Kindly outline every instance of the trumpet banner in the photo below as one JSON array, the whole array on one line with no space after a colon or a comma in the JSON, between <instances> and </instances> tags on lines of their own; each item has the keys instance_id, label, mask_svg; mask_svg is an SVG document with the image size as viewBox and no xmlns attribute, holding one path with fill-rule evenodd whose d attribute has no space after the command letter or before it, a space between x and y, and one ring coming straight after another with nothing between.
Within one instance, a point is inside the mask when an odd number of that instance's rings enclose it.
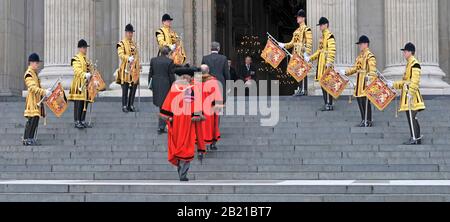
<instances>
[{"instance_id":1,"label":"trumpet banner","mask_svg":"<svg viewBox=\"0 0 450 222\"><path fill-rule=\"evenodd\" d=\"M381 111L388 107L389 104L395 99L397 95L395 91L388 87L386 83L381 80L381 79L377 78L368 85L365 92L368 99Z\"/></svg>"},{"instance_id":2,"label":"trumpet banner","mask_svg":"<svg viewBox=\"0 0 450 222\"><path fill-rule=\"evenodd\" d=\"M298 82L300 82L305 78L312 68L312 65L304 61L301 57L296 54L294 54L289 63L287 68L287 72Z\"/></svg>"},{"instance_id":3,"label":"trumpet banner","mask_svg":"<svg viewBox=\"0 0 450 222\"><path fill-rule=\"evenodd\" d=\"M333 96L333 98L338 99L343 92L347 86L349 82L350 81L345 79L335 71L330 69L325 72L320 80L320 84L329 94Z\"/></svg>"},{"instance_id":4,"label":"trumpet banner","mask_svg":"<svg viewBox=\"0 0 450 222\"><path fill-rule=\"evenodd\" d=\"M183 64L185 61L185 55L183 46L177 44L177 46L175 50L174 50L172 54L172 58L173 60L175 65L183 65Z\"/></svg>"},{"instance_id":5,"label":"trumpet banner","mask_svg":"<svg viewBox=\"0 0 450 222\"><path fill-rule=\"evenodd\" d=\"M101 75L98 71L96 71L91 78L88 84L88 89L87 87L88 92L88 96L89 96L88 100L92 102L94 102L94 100L99 91L102 91L106 89L106 85Z\"/></svg>"},{"instance_id":6,"label":"trumpet banner","mask_svg":"<svg viewBox=\"0 0 450 222\"><path fill-rule=\"evenodd\" d=\"M287 55L286 54L283 50L279 48L279 46L269 39L264 50L262 52L261 57L274 68L277 68Z\"/></svg>"},{"instance_id":7,"label":"trumpet banner","mask_svg":"<svg viewBox=\"0 0 450 222\"><path fill-rule=\"evenodd\" d=\"M54 89L52 93L47 99L45 103L47 106L58 118L62 116L62 115L66 110L68 106L68 101L61 83L58 83L58 86Z\"/></svg>"}]
</instances>

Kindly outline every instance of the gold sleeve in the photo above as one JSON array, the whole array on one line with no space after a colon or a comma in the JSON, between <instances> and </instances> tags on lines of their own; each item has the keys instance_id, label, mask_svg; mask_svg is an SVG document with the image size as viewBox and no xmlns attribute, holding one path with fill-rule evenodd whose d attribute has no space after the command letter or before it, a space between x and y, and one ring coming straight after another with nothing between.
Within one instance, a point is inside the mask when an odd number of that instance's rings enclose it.
<instances>
[{"instance_id":1,"label":"gold sleeve","mask_svg":"<svg viewBox=\"0 0 450 222\"><path fill-rule=\"evenodd\" d=\"M394 88L397 89L402 90L405 83L405 81L403 80L399 80L401 81L395 81L394 84Z\"/></svg>"},{"instance_id":2,"label":"gold sleeve","mask_svg":"<svg viewBox=\"0 0 450 222\"><path fill-rule=\"evenodd\" d=\"M129 57L130 56L126 55L125 46L124 47L123 43L120 43L117 45L118 55L121 60L128 60Z\"/></svg>"},{"instance_id":3,"label":"gold sleeve","mask_svg":"<svg viewBox=\"0 0 450 222\"><path fill-rule=\"evenodd\" d=\"M82 66L81 62L77 59L73 59L72 64L72 65L74 72L74 79L83 79L84 81L85 77L85 73L86 74L83 69Z\"/></svg>"},{"instance_id":4,"label":"gold sleeve","mask_svg":"<svg viewBox=\"0 0 450 222\"><path fill-rule=\"evenodd\" d=\"M420 82L421 72L421 68L419 64L415 64L412 68L412 73L410 81L409 89L410 93L414 94L415 93L419 90Z\"/></svg>"},{"instance_id":5,"label":"gold sleeve","mask_svg":"<svg viewBox=\"0 0 450 222\"><path fill-rule=\"evenodd\" d=\"M377 74L377 64L376 57L374 55L370 55L368 59L368 75L373 78L370 79L374 80L376 78Z\"/></svg>"},{"instance_id":6,"label":"gold sleeve","mask_svg":"<svg viewBox=\"0 0 450 222\"><path fill-rule=\"evenodd\" d=\"M166 39L164 32L160 30L159 29L156 33L157 43L158 41L159 48L161 48L165 46L169 46L170 48L170 44Z\"/></svg>"},{"instance_id":7,"label":"gold sleeve","mask_svg":"<svg viewBox=\"0 0 450 222\"><path fill-rule=\"evenodd\" d=\"M333 64L335 63L336 49L336 44L335 40L334 35L332 35L328 38L327 43L327 54L326 58L327 58L326 64Z\"/></svg>"},{"instance_id":8,"label":"gold sleeve","mask_svg":"<svg viewBox=\"0 0 450 222\"><path fill-rule=\"evenodd\" d=\"M320 54L321 49L318 49L312 56L311 54L310 61L314 61L318 59Z\"/></svg>"},{"instance_id":9,"label":"gold sleeve","mask_svg":"<svg viewBox=\"0 0 450 222\"><path fill-rule=\"evenodd\" d=\"M354 65L350 68L346 70L345 74L346 76L350 76L358 72L359 69L360 71L360 67L358 65L358 60L357 60Z\"/></svg>"},{"instance_id":10,"label":"gold sleeve","mask_svg":"<svg viewBox=\"0 0 450 222\"><path fill-rule=\"evenodd\" d=\"M309 56L312 52L313 40L313 37L312 32L310 28L307 28L305 32L306 43L305 47L305 51Z\"/></svg>"},{"instance_id":11,"label":"gold sleeve","mask_svg":"<svg viewBox=\"0 0 450 222\"><path fill-rule=\"evenodd\" d=\"M29 75L26 75L25 78L25 83L27 88L29 92L29 93L36 94L42 96L46 95L45 94L45 90L39 87L38 86L37 82Z\"/></svg>"}]
</instances>

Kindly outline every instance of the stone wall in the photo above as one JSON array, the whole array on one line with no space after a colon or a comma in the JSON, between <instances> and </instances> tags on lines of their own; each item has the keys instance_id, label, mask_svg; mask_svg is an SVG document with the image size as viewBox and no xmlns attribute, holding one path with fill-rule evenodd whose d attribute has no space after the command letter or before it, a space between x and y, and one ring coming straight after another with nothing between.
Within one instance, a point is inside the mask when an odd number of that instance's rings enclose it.
<instances>
[{"instance_id":1,"label":"stone wall","mask_svg":"<svg viewBox=\"0 0 450 222\"><path fill-rule=\"evenodd\" d=\"M19 95L21 90L23 89L23 79L24 67L26 67L26 52L25 54L26 46L25 44L26 40L26 30L27 22L25 14L26 14L26 0L2 0L0 3L0 76L0 96Z\"/></svg>"}]
</instances>

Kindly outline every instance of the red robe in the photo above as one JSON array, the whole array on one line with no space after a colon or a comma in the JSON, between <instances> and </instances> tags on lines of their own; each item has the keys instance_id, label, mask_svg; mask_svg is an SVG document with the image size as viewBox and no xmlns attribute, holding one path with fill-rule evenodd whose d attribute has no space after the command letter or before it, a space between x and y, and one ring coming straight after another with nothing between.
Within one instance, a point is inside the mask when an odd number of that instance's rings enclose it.
<instances>
[{"instance_id":1,"label":"red robe","mask_svg":"<svg viewBox=\"0 0 450 222\"><path fill-rule=\"evenodd\" d=\"M202 122L203 134L204 140L206 144L211 144L219 141L221 136L219 126L219 112L213 108L216 106L223 106L223 99L222 92L220 92L219 84L217 79L212 76L208 75L204 76L202 84L202 93L203 109L203 113L206 119Z\"/></svg>"},{"instance_id":2,"label":"red robe","mask_svg":"<svg viewBox=\"0 0 450 222\"><path fill-rule=\"evenodd\" d=\"M197 144L199 151L202 152L206 150L202 135L201 122L196 122L192 121L192 118L199 115L194 105L193 86L192 84L181 84L176 82L173 85L165 100L160 112L160 116L167 118L168 132L168 161L177 167L180 160L187 161L193 161L195 154L195 145ZM168 118L172 118L171 122Z\"/></svg>"}]
</instances>

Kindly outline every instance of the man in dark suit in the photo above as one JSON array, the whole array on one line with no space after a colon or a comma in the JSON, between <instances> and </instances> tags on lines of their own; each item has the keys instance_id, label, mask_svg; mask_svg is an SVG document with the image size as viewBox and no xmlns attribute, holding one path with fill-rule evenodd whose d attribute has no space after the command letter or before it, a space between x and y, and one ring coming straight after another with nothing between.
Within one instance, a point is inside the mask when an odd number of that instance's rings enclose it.
<instances>
[{"instance_id":1,"label":"man in dark suit","mask_svg":"<svg viewBox=\"0 0 450 222\"><path fill-rule=\"evenodd\" d=\"M161 108L172 85L175 80L174 69L174 65L173 61L169 57L170 51L170 47L164 46L161 50L160 56L151 59L150 65L149 80L149 87L153 92L153 104L158 107ZM158 130L158 134L162 134L166 132L166 124L163 120L159 119Z\"/></svg>"},{"instance_id":2,"label":"man in dark suit","mask_svg":"<svg viewBox=\"0 0 450 222\"><path fill-rule=\"evenodd\" d=\"M220 50L220 43L216 42L212 42L211 47L211 54L203 57L202 62L202 64L207 64L210 68L211 75L215 77L222 85L223 97L224 103L226 100L226 81L231 79L230 78L230 71L227 57L219 54Z\"/></svg>"},{"instance_id":3,"label":"man in dark suit","mask_svg":"<svg viewBox=\"0 0 450 222\"><path fill-rule=\"evenodd\" d=\"M240 72L240 77L245 81L251 80L255 80L256 82L256 67L253 65L252 58L251 56L246 56L244 65L242 65L239 72Z\"/></svg>"}]
</instances>

